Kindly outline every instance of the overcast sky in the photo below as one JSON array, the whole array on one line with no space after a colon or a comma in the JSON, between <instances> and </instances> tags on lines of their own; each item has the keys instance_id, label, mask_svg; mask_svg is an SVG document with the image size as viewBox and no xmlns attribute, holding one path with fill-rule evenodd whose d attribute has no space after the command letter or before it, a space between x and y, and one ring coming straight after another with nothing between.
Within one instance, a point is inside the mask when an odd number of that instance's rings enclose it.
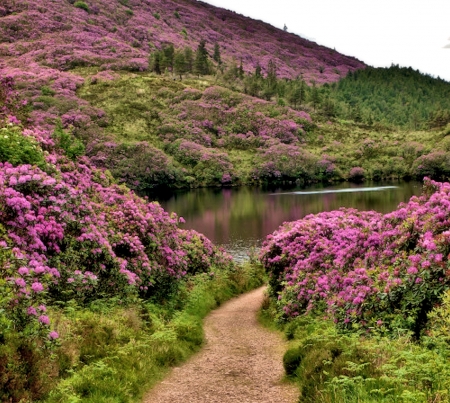
<instances>
[{"instance_id":1,"label":"overcast sky","mask_svg":"<svg viewBox=\"0 0 450 403\"><path fill-rule=\"evenodd\" d=\"M256 19L260 19L282 29L285 23L289 31L350 56L354 56L369 65L377 67L389 66L393 63L401 66L412 67L430 75L443 78L450 82L450 0L276 0L202 0L208 3L231 10Z\"/></svg>"}]
</instances>

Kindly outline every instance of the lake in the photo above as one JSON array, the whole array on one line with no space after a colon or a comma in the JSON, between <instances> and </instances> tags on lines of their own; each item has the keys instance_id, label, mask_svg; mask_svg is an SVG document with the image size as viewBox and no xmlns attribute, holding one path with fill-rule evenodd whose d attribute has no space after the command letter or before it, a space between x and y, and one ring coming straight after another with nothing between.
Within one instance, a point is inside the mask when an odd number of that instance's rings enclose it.
<instances>
[{"instance_id":1,"label":"lake","mask_svg":"<svg viewBox=\"0 0 450 403\"><path fill-rule=\"evenodd\" d=\"M384 213L395 210L399 203L408 201L411 196L421 194L422 184L418 182L395 181L357 184L343 183L332 186L317 185L305 188L272 188L250 187L228 188L205 188L166 194L162 193L149 197L159 202L167 212L175 212L187 221L182 227L195 230L204 234L216 244L222 246L238 260L244 260L252 248L259 248L266 236L278 228L283 222L297 220L309 214L338 209L342 207L352 207L361 210L373 210Z\"/></svg>"}]
</instances>

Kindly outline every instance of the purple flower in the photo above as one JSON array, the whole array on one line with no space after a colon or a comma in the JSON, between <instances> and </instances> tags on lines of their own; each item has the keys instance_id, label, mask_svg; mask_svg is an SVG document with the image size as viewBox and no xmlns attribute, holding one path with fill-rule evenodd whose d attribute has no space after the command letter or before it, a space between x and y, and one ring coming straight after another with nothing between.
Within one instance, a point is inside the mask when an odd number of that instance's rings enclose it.
<instances>
[{"instance_id":1,"label":"purple flower","mask_svg":"<svg viewBox=\"0 0 450 403\"><path fill-rule=\"evenodd\" d=\"M31 287L32 290L37 293L41 292L45 289L44 288L42 284L38 282L34 282Z\"/></svg>"},{"instance_id":2,"label":"purple flower","mask_svg":"<svg viewBox=\"0 0 450 403\"><path fill-rule=\"evenodd\" d=\"M30 274L29 273L29 269L25 267L22 267L18 269L18 273L23 276L24 275Z\"/></svg>"},{"instance_id":3,"label":"purple flower","mask_svg":"<svg viewBox=\"0 0 450 403\"><path fill-rule=\"evenodd\" d=\"M47 315L41 315L40 317L39 315L38 321L44 325L49 325L50 323L50 321Z\"/></svg>"},{"instance_id":4,"label":"purple flower","mask_svg":"<svg viewBox=\"0 0 450 403\"><path fill-rule=\"evenodd\" d=\"M26 287L26 283L25 280L21 278L17 278L16 280L15 278L15 284L20 287Z\"/></svg>"},{"instance_id":5,"label":"purple flower","mask_svg":"<svg viewBox=\"0 0 450 403\"><path fill-rule=\"evenodd\" d=\"M50 340L54 340L59 338L59 334L55 331L51 331L48 336L48 337Z\"/></svg>"},{"instance_id":6,"label":"purple flower","mask_svg":"<svg viewBox=\"0 0 450 403\"><path fill-rule=\"evenodd\" d=\"M37 312L35 308L31 306L29 308L28 306L27 313L28 315L32 315L37 316Z\"/></svg>"},{"instance_id":7,"label":"purple flower","mask_svg":"<svg viewBox=\"0 0 450 403\"><path fill-rule=\"evenodd\" d=\"M413 275L411 274L415 274L418 273L418 269L416 267L412 266L407 269L407 273Z\"/></svg>"}]
</instances>

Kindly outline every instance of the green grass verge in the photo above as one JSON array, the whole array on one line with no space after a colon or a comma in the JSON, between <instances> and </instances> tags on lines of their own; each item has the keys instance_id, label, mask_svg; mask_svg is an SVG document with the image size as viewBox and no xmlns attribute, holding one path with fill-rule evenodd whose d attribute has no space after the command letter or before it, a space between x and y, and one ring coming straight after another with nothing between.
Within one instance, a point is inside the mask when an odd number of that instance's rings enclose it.
<instances>
[{"instance_id":1,"label":"green grass verge","mask_svg":"<svg viewBox=\"0 0 450 403\"><path fill-rule=\"evenodd\" d=\"M408 335L390 337L374 334L369 337L358 333L346 334L339 333L332 322L321 316L312 315L299 317L287 323L280 324L275 322L276 312L273 304L268 300L260 314L260 322L270 328L284 332L285 336L289 341L289 347L284 356L283 360L286 376L298 385L301 403L373 403L377 402L394 403L413 402L417 403L450 402L450 345L447 339L431 334L422 339L420 343L413 342Z\"/></svg>"},{"instance_id":2,"label":"green grass verge","mask_svg":"<svg viewBox=\"0 0 450 403\"><path fill-rule=\"evenodd\" d=\"M128 403L140 401L144 393L164 377L169 368L184 361L201 348L204 339L202 320L212 309L234 296L264 284L264 272L259 266L247 264L226 272L216 271L213 276L203 274L186 281L173 296L162 305L142 301L136 302L133 306L123 307L113 304L102 303L88 309L81 309L69 305L61 311L53 312L53 319L61 336L61 346L55 353L54 360L58 361L61 375L65 376L51 392L44 402L49 403L107 403Z\"/></svg>"}]
</instances>

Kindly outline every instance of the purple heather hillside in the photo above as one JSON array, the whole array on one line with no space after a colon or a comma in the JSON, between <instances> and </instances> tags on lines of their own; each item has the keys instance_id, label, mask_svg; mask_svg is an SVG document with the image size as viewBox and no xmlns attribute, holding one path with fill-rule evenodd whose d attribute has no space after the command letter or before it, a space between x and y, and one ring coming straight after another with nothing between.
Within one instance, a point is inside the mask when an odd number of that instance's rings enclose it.
<instances>
[{"instance_id":1,"label":"purple heather hillside","mask_svg":"<svg viewBox=\"0 0 450 403\"><path fill-rule=\"evenodd\" d=\"M366 67L362 62L292 34L283 31L261 21L256 21L238 14L194 0L89 0L84 1L66 0L43 1L39 0L2 0L0 7L0 72L13 68L40 74L36 69L46 67L61 71L80 66L100 66L104 69L146 70L148 54L166 43L173 43L176 48L190 46L195 49L201 39L205 39L211 56L215 42L220 45L223 60L230 62L234 59L238 64L242 58L244 70L253 71L258 62L265 71L270 59L275 61L279 76L292 78L301 74L307 82L313 80L319 83L336 81L349 71Z\"/></svg>"}]
</instances>

